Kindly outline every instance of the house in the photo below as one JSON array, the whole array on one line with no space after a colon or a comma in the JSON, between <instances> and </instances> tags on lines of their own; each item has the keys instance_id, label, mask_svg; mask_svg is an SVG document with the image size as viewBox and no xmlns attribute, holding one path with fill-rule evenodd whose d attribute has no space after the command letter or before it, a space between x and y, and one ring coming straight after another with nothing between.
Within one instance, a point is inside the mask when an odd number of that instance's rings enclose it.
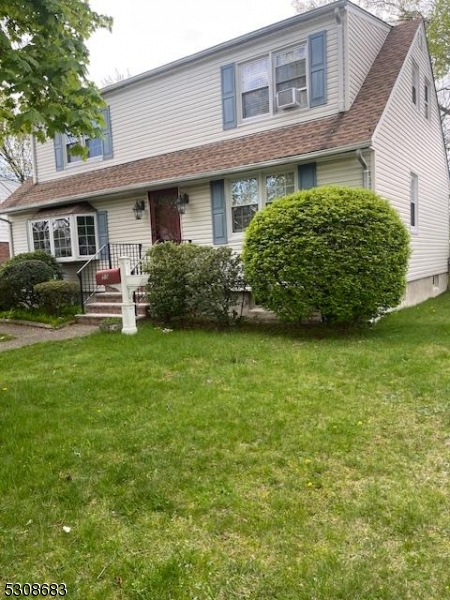
<instances>
[{"instance_id":1,"label":"house","mask_svg":"<svg viewBox=\"0 0 450 600\"><path fill-rule=\"evenodd\" d=\"M41 248L53 253L62 263L67 277L72 279L88 260L91 269L114 264L119 253L132 254L135 261L158 240L188 240L199 244L228 245L240 251L245 230L255 212L280 195L318 185L341 184L371 188L393 204L411 233L411 248L405 304L414 304L447 290L449 237L448 170L435 88L423 21L415 19L393 27L348 1L339 1L301 14L105 88L105 127L103 139L83 139L90 157L84 162L70 152L74 139L67 133L41 144L33 140L34 176L7 200L3 211L11 219L15 253Z\"/></svg>"},{"instance_id":2,"label":"house","mask_svg":"<svg viewBox=\"0 0 450 600\"><path fill-rule=\"evenodd\" d=\"M12 252L10 250L10 224L8 220L0 215L0 264L11 257ZM19 187L19 183L14 181L9 180L3 177L0 177L0 214L2 205L6 199L13 191Z\"/></svg>"}]
</instances>

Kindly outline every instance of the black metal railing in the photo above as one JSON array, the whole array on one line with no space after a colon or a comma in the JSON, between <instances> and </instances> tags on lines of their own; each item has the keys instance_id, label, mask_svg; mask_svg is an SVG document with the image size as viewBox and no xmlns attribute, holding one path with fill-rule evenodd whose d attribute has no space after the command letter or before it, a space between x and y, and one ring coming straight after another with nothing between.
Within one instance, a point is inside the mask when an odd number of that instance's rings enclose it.
<instances>
[{"instance_id":1,"label":"black metal railing","mask_svg":"<svg viewBox=\"0 0 450 600\"><path fill-rule=\"evenodd\" d=\"M101 286L97 286L95 274L100 270L119 268L119 257L129 257L132 265L131 274L142 274L142 244L106 243L77 273L80 285L80 300L83 313L85 312L85 307L86 303L98 290Z\"/></svg>"}]
</instances>

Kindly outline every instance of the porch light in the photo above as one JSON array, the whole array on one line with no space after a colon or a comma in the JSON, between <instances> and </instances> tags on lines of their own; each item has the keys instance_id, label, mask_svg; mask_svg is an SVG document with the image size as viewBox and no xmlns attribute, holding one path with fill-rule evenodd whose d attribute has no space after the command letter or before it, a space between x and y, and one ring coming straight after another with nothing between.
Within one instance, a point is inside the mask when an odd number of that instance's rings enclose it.
<instances>
[{"instance_id":1,"label":"porch light","mask_svg":"<svg viewBox=\"0 0 450 600\"><path fill-rule=\"evenodd\" d=\"M185 214L186 208L186 206L189 202L189 197L187 193L180 193L177 198L176 202L175 202L177 210L178 210L179 214Z\"/></svg>"},{"instance_id":2,"label":"porch light","mask_svg":"<svg viewBox=\"0 0 450 600\"><path fill-rule=\"evenodd\" d=\"M133 210L134 215L136 220L141 220L142 218L143 211L145 210L145 204L144 200L137 200L132 210Z\"/></svg>"}]
</instances>

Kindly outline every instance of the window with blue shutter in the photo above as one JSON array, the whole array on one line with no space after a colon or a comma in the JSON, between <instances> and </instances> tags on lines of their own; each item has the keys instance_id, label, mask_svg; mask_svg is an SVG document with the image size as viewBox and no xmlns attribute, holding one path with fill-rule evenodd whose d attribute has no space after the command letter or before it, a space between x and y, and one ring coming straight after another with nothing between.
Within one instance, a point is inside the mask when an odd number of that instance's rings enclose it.
<instances>
[{"instance_id":1,"label":"window with blue shutter","mask_svg":"<svg viewBox=\"0 0 450 600\"><path fill-rule=\"evenodd\" d=\"M310 90L309 99L310 97L310 107L326 104L327 100L327 89L326 80L327 76L326 61L326 31L309 36L309 60Z\"/></svg>"},{"instance_id":2,"label":"window with blue shutter","mask_svg":"<svg viewBox=\"0 0 450 600\"><path fill-rule=\"evenodd\" d=\"M71 154L71 148L76 144L80 144L87 147L87 160L92 159L97 157L101 157L105 160L113 157L113 148L111 126L110 108L107 107L101 111L104 119L104 123L102 131L104 137L90 138L86 136L76 137L72 136L68 133L64 134L56 134L54 138L55 167L57 171L62 170L69 164L80 162L82 160L79 155Z\"/></svg>"},{"instance_id":3,"label":"window with blue shutter","mask_svg":"<svg viewBox=\"0 0 450 600\"><path fill-rule=\"evenodd\" d=\"M226 206L224 180L210 181L211 203L212 221L213 241L214 245L227 244L227 239Z\"/></svg>"},{"instance_id":4,"label":"window with blue shutter","mask_svg":"<svg viewBox=\"0 0 450 600\"><path fill-rule=\"evenodd\" d=\"M236 92L235 69L234 63L221 67L221 80L222 102L222 106L223 128L224 130L233 128L237 126L236 103Z\"/></svg>"},{"instance_id":5,"label":"window with blue shutter","mask_svg":"<svg viewBox=\"0 0 450 600\"><path fill-rule=\"evenodd\" d=\"M299 190L306 190L311 188L316 187L317 183L316 172L316 163L306 163L308 164L299 165L298 170L298 186Z\"/></svg>"}]
</instances>

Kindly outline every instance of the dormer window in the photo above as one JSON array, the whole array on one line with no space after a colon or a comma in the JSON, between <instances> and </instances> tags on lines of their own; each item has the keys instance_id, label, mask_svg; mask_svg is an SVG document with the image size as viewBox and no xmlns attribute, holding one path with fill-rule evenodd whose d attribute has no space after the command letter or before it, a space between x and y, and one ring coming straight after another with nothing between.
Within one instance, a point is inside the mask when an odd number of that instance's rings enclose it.
<instances>
[{"instance_id":1,"label":"dormer window","mask_svg":"<svg viewBox=\"0 0 450 600\"><path fill-rule=\"evenodd\" d=\"M68 164L81 161L82 159L79 155L73 154L71 151L74 146L78 143L83 146L86 146L88 151L87 158L101 157L103 154L102 139L98 137L96 138L90 138L86 137L78 138L66 133L66 159Z\"/></svg>"},{"instance_id":2,"label":"dormer window","mask_svg":"<svg viewBox=\"0 0 450 600\"><path fill-rule=\"evenodd\" d=\"M242 101L242 117L243 119L269 113L270 109L269 96L269 61L268 57L264 57L245 64L240 66Z\"/></svg>"},{"instance_id":3,"label":"dormer window","mask_svg":"<svg viewBox=\"0 0 450 600\"><path fill-rule=\"evenodd\" d=\"M54 142L55 166L57 171L63 170L70 165L75 163L80 164L83 160L80 156L73 154L71 150L77 143L87 147L87 158L90 159L100 157L105 160L113 157L112 137L110 111L109 106L101 111L104 119L103 133L103 137L90 138L85 136L79 138L74 136L69 133L59 133L55 135Z\"/></svg>"},{"instance_id":4,"label":"dormer window","mask_svg":"<svg viewBox=\"0 0 450 600\"><path fill-rule=\"evenodd\" d=\"M307 107L307 89L306 66L306 44L303 45L282 51L274 55L273 61L274 65L275 81L275 90L277 94L286 90L295 89L296 93L292 96L297 101L300 106Z\"/></svg>"},{"instance_id":5,"label":"dormer window","mask_svg":"<svg viewBox=\"0 0 450 600\"><path fill-rule=\"evenodd\" d=\"M424 87L424 112L426 119L430 119L431 115L430 94L430 84L428 80L425 80Z\"/></svg>"},{"instance_id":6,"label":"dormer window","mask_svg":"<svg viewBox=\"0 0 450 600\"><path fill-rule=\"evenodd\" d=\"M240 63L230 63L220 67L222 118L223 129L228 130L252 121L257 118L267 118L272 115L278 117L292 110L299 109L313 108L327 104L327 31L310 34L307 39L289 47L275 49L265 55Z\"/></svg>"},{"instance_id":7,"label":"dormer window","mask_svg":"<svg viewBox=\"0 0 450 600\"><path fill-rule=\"evenodd\" d=\"M412 63L412 99L413 105L414 103L418 109L419 107L419 91L420 89L419 68L416 62L414 60Z\"/></svg>"}]
</instances>

